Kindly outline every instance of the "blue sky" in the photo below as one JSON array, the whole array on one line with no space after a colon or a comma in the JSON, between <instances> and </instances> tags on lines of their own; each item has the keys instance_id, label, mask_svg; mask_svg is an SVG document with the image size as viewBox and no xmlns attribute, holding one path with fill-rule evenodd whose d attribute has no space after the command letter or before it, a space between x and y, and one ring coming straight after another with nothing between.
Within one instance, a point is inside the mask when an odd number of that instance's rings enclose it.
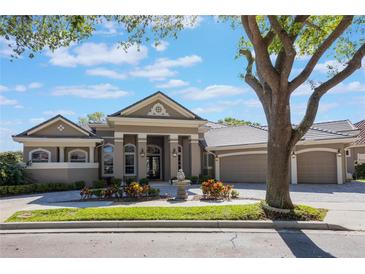
<instances>
[{"instance_id":1,"label":"blue sky","mask_svg":"<svg viewBox=\"0 0 365 274\"><path fill-rule=\"evenodd\" d=\"M139 52L133 47L126 53L116 47L116 43L126 35L123 30L110 23L102 25L93 37L67 49L61 49L53 53L45 51L32 59L25 56L10 63L9 51L4 40L0 38L0 151L22 148L19 144L13 142L10 136L33 126L59 113L74 121L88 113L99 111L110 114L158 90L162 91L204 118L214 121L229 116L266 124L262 108L254 92L238 76L244 71L245 63L243 59L235 59L238 38L243 34L241 29L233 30L226 24L218 23L211 17L201 17L196 25L183 31L177 40L165 40L158 48L150 44L144 44ZM364 67L322 98L316 121L347 119L356 122L365 118L365 71ZM292 95L292 122L298 122L303 115L310 90L309 84L305 84ZM325 57L317 66L311 78L315 80L327 79L327 65L336 63L331 59ZM296 61L294 73L302 69L309 58L303 57Z\"/></svg>"}]
</instances>

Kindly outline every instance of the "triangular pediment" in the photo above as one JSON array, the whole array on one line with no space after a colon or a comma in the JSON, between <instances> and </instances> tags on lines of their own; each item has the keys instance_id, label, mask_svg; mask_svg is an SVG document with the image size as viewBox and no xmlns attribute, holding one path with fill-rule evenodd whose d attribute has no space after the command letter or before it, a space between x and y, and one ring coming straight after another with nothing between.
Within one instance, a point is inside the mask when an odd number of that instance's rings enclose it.
<instances>
[{"instance_id":1,"label":"triangular pediment","mask_svg":"<svg viewBox=\"0 0 365 274\"><path fill-rule=\"evenodd\" d=\"M146 118L177 119L181 119L202 120L202 118L195 114L178 103L166 95L161 92L157 92L157 93L145 98L130 106L121 110L120 111L108 116L117 117L123 117Z\"/></svg>"},{"instance_id":2,"label":"triangular pediment","mask_svg":"<svg viewBox=\"0 0 365 274\"><path fill-rule=\"evenodd\" d=\"M94 135L92 133L60 115L58 115L32 128L27 130L17 136L41 137L82 137Z\"/></svg>"}]
</instances>

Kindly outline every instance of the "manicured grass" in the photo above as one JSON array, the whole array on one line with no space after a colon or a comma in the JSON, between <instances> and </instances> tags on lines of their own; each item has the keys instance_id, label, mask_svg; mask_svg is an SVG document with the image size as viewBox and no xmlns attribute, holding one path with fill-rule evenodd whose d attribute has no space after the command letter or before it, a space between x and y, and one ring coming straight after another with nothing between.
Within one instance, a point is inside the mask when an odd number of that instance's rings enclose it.
<instances>
[{"instance_id":1,"label":"manicured grass","mask_svg":"<svg viewBox=\"0 0 365 274\"><path fill-rule=\"evenodd\" d=\"M268 219L260 203L255 204L245 205L206 206L192 207L122 207L106 208L54 209L44 210L18 211L5 222L29 222L52 221L80 221L103 220L261 220ZM290 219L297 220L323 220L326 211L304 206L297 206Z\"/></svg>"},{"instance_id":2,"label":"manicured grass","mask_svg":"<svg viewBox=\"0 0 365 274\"><path fill-rule=\"evenodd\" d=\"M365 183L365 179L357 179L356 181Z\"/></svg>"}]
</instances>

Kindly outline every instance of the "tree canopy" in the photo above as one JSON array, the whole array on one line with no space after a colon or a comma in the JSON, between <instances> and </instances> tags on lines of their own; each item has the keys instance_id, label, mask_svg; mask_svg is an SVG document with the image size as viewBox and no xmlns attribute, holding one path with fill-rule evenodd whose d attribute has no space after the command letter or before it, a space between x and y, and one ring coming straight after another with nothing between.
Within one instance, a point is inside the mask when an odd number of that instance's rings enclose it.
<instances>
[{"instance_id":1,"label":"tree canopy","mask_svg":"<svg viewBox=\"0 0 365 274\"><path fill-rule=\"evenodd\" d=\"M86 117L80 117L79 120L79 124L83 125L92 124L101 123L105 123L106 119L105 119L106 117L104 113L100 112L95 112L90 114L89 115L88 113Z\"/></svg>"},{"instance_id":2,"label":"tree canopy","mask_svg":"<svg viewBox=\"0 0 365 274\"><path fill-rule=\"evenodd\" d=\"M242 120L230 117L226 117L223 119L218 120L218 123L231 126L248 125L259 126L260 124L256 122L246 121L247 120Z\"/></svg>"}]
</instances>

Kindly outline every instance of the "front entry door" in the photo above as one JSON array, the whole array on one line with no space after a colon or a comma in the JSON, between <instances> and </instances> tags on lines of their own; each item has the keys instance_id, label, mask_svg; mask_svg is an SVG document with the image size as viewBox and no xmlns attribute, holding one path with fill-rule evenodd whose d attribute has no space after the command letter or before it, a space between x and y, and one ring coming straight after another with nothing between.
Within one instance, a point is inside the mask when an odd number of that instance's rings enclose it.
<instances>
[{"instance_id":1,"label":"front entry door","mask_svg":"<svg viewBox=\"0 0 365 274\"><path fill-rule=\"evenodd\" d=\"M147 178L152 179L161 179L160 174L160 156L147 156Z\"/></svg>"}]
</instances>

